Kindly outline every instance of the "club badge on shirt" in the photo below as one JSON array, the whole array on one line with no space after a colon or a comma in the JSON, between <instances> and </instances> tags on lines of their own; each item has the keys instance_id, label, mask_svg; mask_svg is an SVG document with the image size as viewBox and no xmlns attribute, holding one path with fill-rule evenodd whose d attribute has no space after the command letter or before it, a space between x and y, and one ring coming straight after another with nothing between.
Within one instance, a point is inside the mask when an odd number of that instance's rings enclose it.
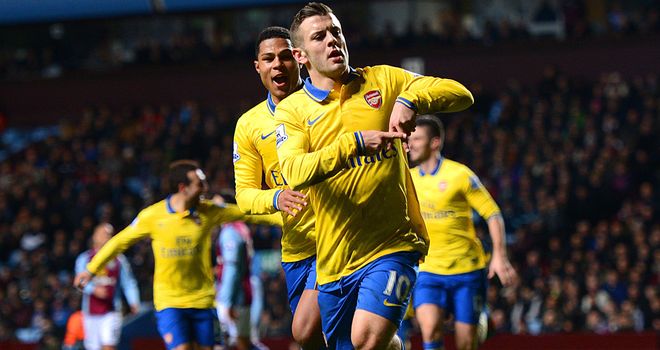
<instances>
[{"instance_id":1,"label":"club badge on shirt","mask_svg":"<svg viewBox=\"0 0 660 350\"><path fill-rule=\"evenodd\" d=\"M365 93L364 97L367 104L373 108L378 109L381 107L382 103L382 97L380 91L376 90L372 90L366 93Z\"/></svg>"}]
</instances>

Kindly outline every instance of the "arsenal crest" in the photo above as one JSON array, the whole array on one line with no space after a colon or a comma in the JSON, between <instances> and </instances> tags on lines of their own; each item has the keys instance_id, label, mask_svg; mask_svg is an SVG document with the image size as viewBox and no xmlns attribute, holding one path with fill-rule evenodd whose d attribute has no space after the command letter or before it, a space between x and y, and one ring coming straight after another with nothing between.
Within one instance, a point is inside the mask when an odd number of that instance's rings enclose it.
<instances>
[{"instance_id":1,"label":"arsenal crest","mask_svg":"<svg viewBox=\"0 0 660 350\"><path fill-rule=\"evenodd\" d=\"M438 187L441 192L444 192L447 188L447 182L445 181L441 181L440 183L439 181Z\"/></svg>"},{"instance_id":2,"label":"arsenal crest","mask_svg":"<svg viewBox=\"0 0 660 350\"><path fill-rule=\"evenodd\" d=\"M382 97L379 90L373 90L368 92L364 95L365 100L367 104L373 108L378 109L381 107L382 103Z\"/></svg>"}]
</instances>

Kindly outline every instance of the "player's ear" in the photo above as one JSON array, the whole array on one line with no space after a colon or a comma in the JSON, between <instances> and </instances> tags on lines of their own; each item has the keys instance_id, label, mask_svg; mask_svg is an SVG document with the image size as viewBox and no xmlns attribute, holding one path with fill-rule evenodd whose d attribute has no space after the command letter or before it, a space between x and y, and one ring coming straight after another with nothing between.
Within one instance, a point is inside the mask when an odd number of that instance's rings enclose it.
<instances>
[{"instance_id":1,"label":"player's ear","mask_svg":"<svg viewBox=\"0 0 660 350\"><path fill-rule=\"evenodd\" d=\"M431 145L433 149L438 149L442 147L442 141L440 137L433 137L431 140Z\"/></svg>"},{"instance_id":2,"label":"player's ear","mask_svg":"<svg viewBox=\"0 0 660 350\"><path fill-rule=\"evenodd\" d=\"M257 73L260 74L259 60L258 62L258 60L254 60L254 66Z\"/></svg>"},{"instance_id":3,"label":"player's ear","mask_svg":"<svg viewBox=\"0 0 660 350\"><path fill-rule=\"evenodd\" d=\"M294 58L299 64L304 65L308 62L308 59L305 52L300 48L294 48L293 47L292 52Z\"/></svg>"}]
</instances>

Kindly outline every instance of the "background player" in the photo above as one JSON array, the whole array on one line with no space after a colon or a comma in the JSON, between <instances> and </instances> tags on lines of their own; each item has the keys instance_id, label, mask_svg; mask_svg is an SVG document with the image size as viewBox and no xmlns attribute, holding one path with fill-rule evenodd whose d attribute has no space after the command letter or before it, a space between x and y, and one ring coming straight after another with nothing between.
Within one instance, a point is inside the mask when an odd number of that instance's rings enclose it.
<instances>
[{"instance_id":1,"label":"background player","mask_svg":"<svg viewBox=\"0 0 660 350\"><path fill-rule=\"evenodd\" d=\"M295 15L291 28L295 59L307 67L311 79L305 81L303 89L292 94L280 103L276 112L276 141L282 172L293 190L310 187L310 201L316 215L317 247L317 274L322 322L329 349L399 349L402 345L395 333L407 304L410 289L416 278L414 267L421 255L426 253L425 232L401 143L397 139L405 137L404 133L387 131L390 123L398 127L414 119L415 111L459 111L472 104L472 95L462 85L452 80L417 76L398 68L379 66L355 70L348 65L348 53L341 25L328 6L318 3L309 3Z\"/></svg>"},{"instance_id":2,"label":"background player","mask_svg":"<svg viewBox=\"0 0 660 350\"><path fill-rule=\"evenodd\" d=\"M273 213L280 209L283 213L282 244L282 265L285 272L289 303L293 313L292 332L294 338L304 349L319 349L323 344L320 317L317 300L318 293L315 289L316 275L315 267L314 212L309 209L302 210L307 204L306 196L303 192L293 191L286 186L287 182L281 174L275 146L275 127L274 114L278 103L287 96L301 87L300 68L292 54L292 46L288 29L278 27L270 27L263 30L257 38L255 68L268 92L268 98L241 116L237 123L234 138L234 153L233 157L236 188L236 197L239 207L245 212L251 214ZM270 189L262 191L262 177Z\"/></svg>"},{"instance_id":3,"label":"background player","mask_svg":"<svg viewBox=\"0 0 660 350\"><path fill-rule=\"evenodd\" d=\"M475 336L479 317L485 305L487 278L498 276L503 285L509 285L516 276L507 256L505 238L504 222L497 205L474 173L466 165L441 157L441 151L444 140L444 128L439 119L433 116L417 116L415 129L408 141L410 159L417 165L411 172L420 203L421 210L430 238L429 252L425 260L420 266L420 272L413 293L413 303L422 334L425 350L444 349L443 338L444 317L449 313L454 314L456 349L474 349L478 345ZM472 209L476 210L487 222L494 250L486 278L487 259L472 222Z\"/></svg>"},{"instance_id":4,"label":"background player","mask_svg":"<svg viewBox=\"0 0 660 350\"><path fill-rule=\"evenodd\" d=\"M222 207L201 198L208 188L206 177L196 161L181 160L171 163L168 178L171 194L164 199L142 210L130 225L107 242L86 266L86 270L78 274L74 281L75 287L84 288L93 277L99 273L106 264L141 238L151 237L155 261L154 284L154 303L159 331L168 349L185 350L197 345L202 349L210 349L214 343L214 332L213 323L217 316L214 306L215 290L211 262L211 229L225 222L230 222L242 219L244 215L237 207L229 205ZM255 216L252 220L269 224L281 224L280 218L271 216Z\"/></svg>"},{"instance_id":5,"label":"background player","mask_svg":"<svg viewBox=\"0 0 660 350\"><path fill-rule=\"evenodd\" d=\"M115 349L120 337L122 324L121 305L121 299L122 291L128 303L132 313L138 313L140 301L137 282L131 270L129 261L120 253L104 267L83 289L82 308L82 317L84 333L84 343L85 349L94 350L110 350ZM102 223L95 227L91 240L92 248L80 254L76 260L75 269L76 274L83 272L89 262L114 233L114 228L109 223Z\"/></svg>"},{"instance_id":6,"label":"background player","mask_svg":"<svg viewBox=\"0 0 660 350\"><path fill-rule=\"evenodd\" d=\"M218 258L220 271L217 281L217 305L218 315L222 326L227 332L229 336L228 345L235 346L240 350L246 350L251 348L250 306L252 301L252 290L250 280L250 268L253 251L249 228L245 223L238 221L224 224L218 238Z\"/></svg>"}]
</instances>

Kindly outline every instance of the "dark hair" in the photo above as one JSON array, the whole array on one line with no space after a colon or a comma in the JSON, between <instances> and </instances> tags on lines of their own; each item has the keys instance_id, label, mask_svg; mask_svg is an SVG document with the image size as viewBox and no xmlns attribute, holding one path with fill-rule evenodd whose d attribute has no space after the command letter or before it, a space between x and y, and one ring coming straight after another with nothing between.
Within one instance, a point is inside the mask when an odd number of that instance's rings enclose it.
<instances>
[{"instance_id":1,"label":"dark hair","mask_svg":"<svg viewBox=\"0 0 660 350\"><path fill-rule=\"evenodd\" d=\"M445 136L445 130L442 122L437 116L433 115L421 115L416 117L416 125L425 127L428 131L430 138L439 137L441 140L441 142L444 142Z\"/></svg>"},{"instance_id":2,"label":"dark hair","mask_svg":"<svg viewBox=\"0 0 660 350\"><path fill-rule=\"evenodd\" d=\"M260 32L257 38L255 46L255 57L258 58L259 54L260 45L263 41L274 38L280 38L288 40L291 40L291 36L289 30L285 28L277 26L272 26L264 29Z\"/></svg>"},{"instance_id":3,"label":"dark hair","mask_svg":"<svg viewBox=\"0 0 660 350\"><path fill-rule=\"evenodd\" d=\"M290 29L290 31L294 46L299 47L302 41L298 33L299 28L302 22L306 19L315 16L326 16L333 13L332 9L326 5L322 3L316 2L310 2L297 12L293 19Z\"/></svg>"},{"instance_id":4,"label":"dark hair","mask_svg":"<svg viewBox=\"0 0 660 350\"><path fill-rule=\"evenodd\" d=\"M186 159L171 162L169 166L168 179L168 184L170 193L174 193L178 192L178 185L182 183L188 186L191 182L187 175L189 171L194 171L199 169L199 164L197 161Z\"/></svg>"}]
</instances>

